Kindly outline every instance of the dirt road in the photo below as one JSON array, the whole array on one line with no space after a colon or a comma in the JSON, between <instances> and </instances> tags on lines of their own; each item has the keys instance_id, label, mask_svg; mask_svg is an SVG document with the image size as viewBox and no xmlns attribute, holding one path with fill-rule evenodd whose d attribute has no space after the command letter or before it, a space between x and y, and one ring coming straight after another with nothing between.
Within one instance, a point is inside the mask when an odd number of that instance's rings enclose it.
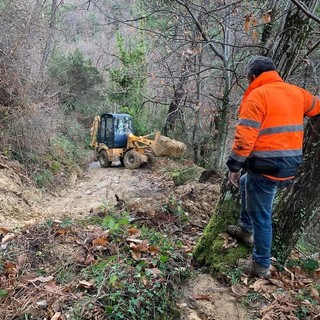
<instances>
[{"instance_id":1,"label":"dirt road","mask_svg":"<svg viewBox=\"0 0 320 320\"><path fill-rule=\"evenodd\" d=\"M14 168L0 169L0 226L8 228L20 227L28 224L41 223L48 219L60 219L64 217L77 218L86 216L93 210L99 206L113 206L117 201L115 195L125 201L135 198L143 197L147 197L159 191L159 182L157 182L157 175L151 173L148 169L134 170L129 170L119 166L115 166L105 169L100 167L98 162L92 162L81 177L74 176L69 187L65 189L53 190L50 194L41 192L34 188L26 186L20 173Z\"/></svg>"},{"instance_id":2,"label":"dirt road","mask_svg":"<svg viewBox=\"0 0 320 320\"><path fill-rule=\"evenodd\" d=\"M116 195L122 200L127 201L133 198L146 197L157 192L159 188L155 181L155 176L148 170L129 170L119 166L115 166L108 168L101 168L97 162L92 162L84 176L80 179L73 182L73 186L59 193L58 197L48 197L44 200L43 205L50 213L51 217L69 216L73 218L79 217L83 217L100 206L111 206L117 204Z\"/></svg>"}]
</instances>

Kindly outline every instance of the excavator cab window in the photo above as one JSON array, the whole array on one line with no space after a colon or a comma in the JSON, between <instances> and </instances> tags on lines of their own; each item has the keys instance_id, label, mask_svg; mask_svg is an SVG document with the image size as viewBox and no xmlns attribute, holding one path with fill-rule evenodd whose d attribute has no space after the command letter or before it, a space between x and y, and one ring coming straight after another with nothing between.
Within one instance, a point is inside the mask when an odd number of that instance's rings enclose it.
<instances>
[{"instance_id":1,"label":"excavator cab window","mask_svg":"<svg viewBox=\"0 0 320 320\"><path fill-rule=\"evenodd\" d=\"M114 146L117 148L125 148L127 145L127 140L128 134L132 133L132 121L131 116L124 114L115 114L114 117L114 130L115 134L114 139Z\"/></svg>"},{"instance_id":2,"label":"excavator cab window","mask_svg":"<svg viewBox=\"0 0 320 320\"><path fill-rule=\"evenodd\" d=\"M131 116L126 114L103 114L101 116L99 132L99 142L106 144L110 148L125 148L127 145L127 138L129 134L133 132Z\"/></svg>"},{"instance_id":3,"label":"excavator cab window","mask_svg":"<svg viewBox=\"0 0 320 320\"><path fill-rule=\"evenodd\" d=\"M102 115L101 118L99 132L99 142L102 143L106 144L109 148L113 148L114 146L114 136L113 123L113 119L111 115Z\"/></svg>"},{"instance_id":4,"label":"excavator cab window","mask_svg":"<svg viewBox=\"0 0 320 320\"><path fill-rule=\"evenodd\" d=\"M119 116L115 118L115 134L127 134L132 133L132 122L130 117L128 116Z\"/></svg>"}]
</instances>

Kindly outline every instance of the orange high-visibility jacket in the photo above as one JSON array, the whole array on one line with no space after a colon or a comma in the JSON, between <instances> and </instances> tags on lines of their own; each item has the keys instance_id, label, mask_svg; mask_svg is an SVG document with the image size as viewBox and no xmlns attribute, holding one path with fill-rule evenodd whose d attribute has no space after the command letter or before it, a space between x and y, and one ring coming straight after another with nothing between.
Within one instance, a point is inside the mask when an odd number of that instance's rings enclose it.
<instances>
[{"instance_id":1,"label":"orange high-visibility jacket","mask_svg":"<svg viewBox=\"0 0 320 320\"><path fill-rule=\"evenodd\" d=\"M320 113L320 102L318 98L301 88L284 82L276 71L269 71L261 74L250 84L245 94L241 105L239 109L239 122L236 127L236 130L232 152L227 162L230 172L236 172L246 166L248 170L260 174L276 179L284 179L295 175L302 160L303 130L304 116L313 116Z\"/></svg>"}]
</instances>

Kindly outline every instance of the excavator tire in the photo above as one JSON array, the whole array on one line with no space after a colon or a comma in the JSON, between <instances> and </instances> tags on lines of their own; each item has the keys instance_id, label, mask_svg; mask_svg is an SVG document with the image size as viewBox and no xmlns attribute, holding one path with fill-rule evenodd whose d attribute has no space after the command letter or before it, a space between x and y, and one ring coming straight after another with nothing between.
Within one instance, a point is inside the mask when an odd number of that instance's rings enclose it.
<instances>
[{"instance_id":1,"label":"excavator tire","mask_svg":"<svg viewBox=\"0 0 320 320\"><path fill-rule=\"evenodd\" d=\"M106 150L101 150L99 153L99 162L101 167L104 168L110 167L112 162L110 161L107 153Z\"/></svg>"},{"instance_id":2,"label":"excavator tire","mask_svg":"<svg viewBox=\"0 0 320 320\"><path fill-rule=\"evenodd\" d=\"M127 152L126 152L124 156L123 161L125 168L130 169L135 169L139 168L142 162L142 160L140 154L133 149L132 149Z\"/></svg>"}]
</instances>

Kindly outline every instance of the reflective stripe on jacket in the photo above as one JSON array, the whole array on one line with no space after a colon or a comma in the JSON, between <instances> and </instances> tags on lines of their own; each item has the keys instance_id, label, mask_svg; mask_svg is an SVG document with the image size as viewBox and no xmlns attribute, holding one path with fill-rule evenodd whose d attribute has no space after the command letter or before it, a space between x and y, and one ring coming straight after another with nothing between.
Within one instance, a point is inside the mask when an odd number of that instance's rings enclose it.
<instances>
[{"instance_id":1,"label":"reflective stripe on jacket","mask_svg":"<svg viewBox=\"0 0 320 320\"><path fill-rule=\"evenodd\" d=\"M236 127L236 130L232 152L227 163L230 171L235 172L246 165L248 169L256 173L265 174L277 178L284 178L294 176L302 160L303 128L304 116L313 116L320 113L320 100L307 91L299 87L285 83L276 71L269 71L263 73L252 82L245 93L242 103L239 109L239 122Z\"/></svg>"}]
</instances>

